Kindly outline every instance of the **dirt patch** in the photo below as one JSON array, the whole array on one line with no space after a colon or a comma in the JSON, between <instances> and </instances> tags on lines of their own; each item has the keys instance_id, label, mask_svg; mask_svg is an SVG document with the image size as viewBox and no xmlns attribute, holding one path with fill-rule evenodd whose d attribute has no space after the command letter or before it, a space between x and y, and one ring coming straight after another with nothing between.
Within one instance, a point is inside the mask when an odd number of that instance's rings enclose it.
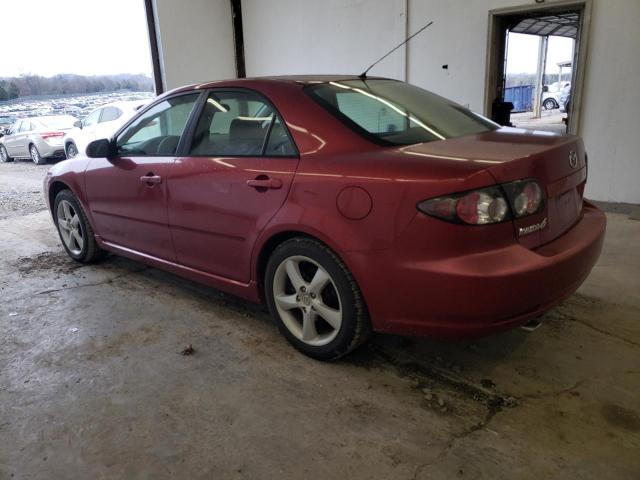
<instances>
[{"instance_id":1,"label":"dirt patch","mask_svg":"<svg viewBox=\"0 0 640 480\"><path fill-rule=\"evenodd\" d=\"M372 342L350 355L346 361L368 369L393 369L401 377L410 379L413 390L422 396L422 406L440 415L450 415L469 423L464 431L467 434L485 427L499 411L505 408L517 407L518 401L514 397L496 390L495 383L489 379L483 379L485 384L477 384L463 377L460 366L449 363L439 357L434 357L423 363L396 358L385 349Z\"/></svg>"},{"instance_id":2,"label":"dirt patch","mask_svg":"<svg viewBox=\"0 0 640 480\"><path fill-rule=\"evenodd\" d=\"M60 273L70 273L85 266L72 260L63 252L44 252L33 256L19 258L14 264L18 272L22 274L30 274L39 271L44 271Z\"/></svg>"},{"instance_id":3,"label":"dirt patch","mask_svg":"<svg viewBox=\"0 0 640 480\"><path fill-rule=\"evenodd\" d=\"M633 432L640 432L640 417L636 412L613 404L604 404L601 409L601 413L603 417L611 426Z\"/></svg>"},{"instance_id":4,"label":"dirt patch","mask_svg":"<svg viewBox=\"0 0 640 480\"><path fill-rule=\"evenodd\" d=\"M25 191L12 190L8 191L0 191L0 220L18 216L22 216L46 210L46 206L42 197L42 192L38 190L36 191Z\"/></svg>"}]
</instances>

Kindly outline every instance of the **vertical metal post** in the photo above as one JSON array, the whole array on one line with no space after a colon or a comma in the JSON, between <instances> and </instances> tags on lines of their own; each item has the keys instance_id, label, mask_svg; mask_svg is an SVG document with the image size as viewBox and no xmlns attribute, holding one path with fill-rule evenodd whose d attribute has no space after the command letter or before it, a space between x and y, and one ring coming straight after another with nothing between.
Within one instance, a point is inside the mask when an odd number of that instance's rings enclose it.
<instances>
[{"instance_id":1,"label":"vertical metal post","mask_svg":"<svg viewBox=\"0 0 640 480\"><path fill-rule=\"evenodd\" d=\"M533 118L541 118L541 103L543 86L548 44L548 36L540 37L538 52L535 91L533 98Z\"/></svg>"}]
</instances>

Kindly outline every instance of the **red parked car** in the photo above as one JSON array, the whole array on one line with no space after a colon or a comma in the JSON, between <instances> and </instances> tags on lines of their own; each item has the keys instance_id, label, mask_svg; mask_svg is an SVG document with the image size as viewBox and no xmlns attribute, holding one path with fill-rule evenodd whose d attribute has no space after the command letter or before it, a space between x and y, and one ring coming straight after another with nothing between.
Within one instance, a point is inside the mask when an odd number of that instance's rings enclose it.
<instances>
[{"instance_id":1,"label":"red parked car","mask_svg":"<svg viewBox=\"0 0 640 480\"><path fill-rule=\"evenodd\" d=\"M318 359L337 359L363 342L370 331L448 338L479 336L523 325L565 299L581 285L600 255L605 229L605 214L582 197L587 177L587 158L580 137L528 132L501 127L442 97L403 82L387 79L337 76L241 79L190 86L166 93L138 113L110 139L95 140L87 149L88 158L67 159L51 168L45 180L45 194L66 252L78 262L92 262L108 251L147 263L257 302L265 301L285 337L301 352Z\"/></svg>"}]
</instances>

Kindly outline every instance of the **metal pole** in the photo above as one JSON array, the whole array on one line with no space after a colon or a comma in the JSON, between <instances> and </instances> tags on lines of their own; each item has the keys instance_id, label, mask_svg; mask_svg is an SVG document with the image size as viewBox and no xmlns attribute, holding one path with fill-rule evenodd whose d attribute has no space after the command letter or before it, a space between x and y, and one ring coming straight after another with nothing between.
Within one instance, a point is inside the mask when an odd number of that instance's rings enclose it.
<instances>
[{"instance_id":1,"label":"metal pole","mask_svg":"<svg viewBox=\"0 0 640 480\"><path fill-rule=\"evenodd\" d=\"M533 100L533 118L541 118L541 107L542 91L548 44L548 36L540 37L538 55L538 61L537 65L535 89Z\"/></svg>"}]
</instances>

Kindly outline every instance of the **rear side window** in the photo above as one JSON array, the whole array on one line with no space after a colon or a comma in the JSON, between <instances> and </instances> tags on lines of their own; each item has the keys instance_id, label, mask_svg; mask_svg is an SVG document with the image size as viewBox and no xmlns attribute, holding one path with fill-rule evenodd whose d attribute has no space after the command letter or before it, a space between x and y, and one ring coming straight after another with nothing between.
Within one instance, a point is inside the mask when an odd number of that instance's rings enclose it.
<instances>
[{"instance_id":1,"label":"rear side window","mask_svg":"<svg viewBox=\"0 0 640 480\"><path fill-rule=\"evenodd\" d=\"M115 107L105 107L102 112L100 119L100 123L108 122L116 120L122 115L122 111Z\"/></svg>"},{"instance_id":2,"label":"rear side window","mask_svg":"<svg viewBox=\"0 0 640 480\"><path fill-rule=\"evenodd\" d=\"M155 105L139 117L120 134L117 140L118 154L122 156L168 156L175 155L181 137L192 110L200 94L197 93L168 98Z\"/></svg>"},{"instance_id":3,"label":"rear side window","mask_svg":"<svg viewBox=\"0 0 640 480\"><path fill-rule=\"evenodd\" d=\"M189 155L202 156L259 156L263 155L276 156L290 156L296 154L296 150L281 120L271 106L257 94L247 91L220 91L211 93L207 99L195 130Z\"/></svg>"}]
</instances>

